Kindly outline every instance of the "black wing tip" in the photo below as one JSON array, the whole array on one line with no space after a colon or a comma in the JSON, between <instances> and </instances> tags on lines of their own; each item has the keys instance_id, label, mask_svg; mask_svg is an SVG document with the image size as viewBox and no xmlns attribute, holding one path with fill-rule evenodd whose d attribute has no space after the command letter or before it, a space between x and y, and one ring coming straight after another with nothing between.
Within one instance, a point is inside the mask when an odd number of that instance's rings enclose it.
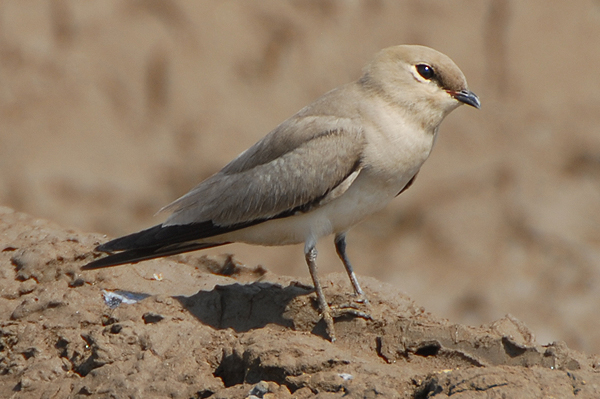
<instances>
[{"instance_id":1,"label":"black wing tip","mask_svg":"<svg viewBox=\"0 0 600 399\"><path fill-rule=\"evenodd\" d=\"M83 271L95 270L98 269L106 267L113 266L106 263L105 262L106 258L102 258L91 262L79 268Z\"/></svg>"},{"instance_id":2,"label":"black wing tip","mask_svg":"<svg viewBox=\"0 0 600 399\"><path fill-rule=\"evenodd\" d=\"M107 258L103 258L91 262L81 267L81 270L85 271L94 270L106 267L112 266L116 266L109 263L106 263L105 260Z\"/></svg>"},{"instance_id":3,"label":"black wing tip","mask_svg":"<svg viewBox=\"0 0 600 399\"><path fill-rule=\"evenodd\" d=\"M99 252L107 252L120 251L143 248L153 246L161 243L156 242L156 235L163 228L160 224L144 230L114 239L99 245L94 249Z\"/></svg>"},{"instance_id":4,"label":"black wing tip","mask_svg":"<svg viewBox=\"0 0 600 399\"><path fill-rule=\"evenodd\" d=\"M99 245L94 248L94 251L98 252L109 253L120 250L117 248L119 247L115 247L115 241L119 240L120 239L115 239Z\"/></svg>"},{"instance_id":5,"label":"black wing tip","mask_svg":"<svg viewBox=\"0 0 600 399\"><path fill-rule=\"evenodd\" d=\"M110 241L103 244L101 244L95 247L94 250L96 252L104 252L104 253L113 251L108 247L108 244L110 244Z\"/></svg>"},{"instance_id":6,"label":"black wing tip","mask_svg":"<svg viewBox=\"0 0 600 399\"><path fill-rule=\"evenodd\" d=\"M172 246L156 246L144 248L128 250L112 254L93 261L81 267L82 270L93 270L108 267L128 264L132 264L147 260L199 250L228 244L228 242L216 243L201 243L190 242Z\"/></svg>"},{"instance_id":7,"label":"black wing tip","mask_svg":"<svg viewBox=\"0 0 600 399\"><path fill-rule=\"evenodd\" d=\"M143 250L147 248L154 248L180 244L217 235L248 226L244 224L223 227L216 225L211 221L202 222L178 225L169 225L165 226L161 224L156 225L147 229L111 240L105 243L98 245L95 250L99 252L108 252L138 250ZM255 224L250 222L248 225Z\"/></svg>"},{"instance_id":8,"label":"black wing tip","mask_svg":"<svg viewBox=\"0 0 600 399\"><path fill-rule=\"evenodd\" d=\"M94 251L108 253L108 256L95 260L82 267L82 270L92 270L107 267L139 262L146 260L227 244L226 242L206 243L198 243L193 241L246 227L258 222L223 227L215 225L212 221L193 223L185 225L172 225L164 226L160 224L138 232L114 239L97 246Z\"/></svg>"},{"instance_id":9,"label":"black wing tip","mask_svg":"<svg viewBox=\"0 0 600 399\"><path fill-rule=\"evenodd\" d=\"M137 263L136 259L132 259L131 255L126 251L121 253L114 254L110 254L99 259L93 261L81 267L81 270L93 270L108 267L121 265L129 263Z\"/></svg>"}]
</instances>

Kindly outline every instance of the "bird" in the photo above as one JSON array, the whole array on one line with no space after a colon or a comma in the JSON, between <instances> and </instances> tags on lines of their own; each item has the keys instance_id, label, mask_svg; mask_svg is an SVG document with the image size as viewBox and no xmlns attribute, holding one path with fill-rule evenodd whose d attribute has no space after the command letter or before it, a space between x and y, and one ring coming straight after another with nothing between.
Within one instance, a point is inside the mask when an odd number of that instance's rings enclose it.
<instances>
[{"instance_id":1,"label":"bird","mask_svg":"<svg viewBox=\"0 0 600 399\"><path fill-rule=\"evenodd\" d=\"M336 339L332 309L327 302L317 272L317 239L332 235L337 253L347 273L358 302L367 301L346 252L346 234L351 227L382 208L412 185L421 167L432 151L442 121L451 111L464 104L480 109L479 97L469 90L464 74L449 57L431 48L419 45L398 45L383 49L365 66L359 79L329 91L283 122L217 172L159 211L171 213L162 224L97 245L95 251L109 254L82 267L87 270L131 263L238 242L257 245L274 246L303 243L305 259L316 293L320 318L324 320L327 335L332 342Z\"/></svg>"}]
</instances>

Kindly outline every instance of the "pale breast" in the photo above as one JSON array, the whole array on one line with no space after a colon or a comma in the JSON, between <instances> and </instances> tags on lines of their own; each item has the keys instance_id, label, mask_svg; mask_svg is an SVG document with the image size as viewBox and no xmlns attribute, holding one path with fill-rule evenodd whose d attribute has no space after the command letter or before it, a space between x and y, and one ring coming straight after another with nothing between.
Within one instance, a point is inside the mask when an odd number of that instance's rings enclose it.
<instances>
[{"instance_id":1,"label":"pale breast","mask_svg":"<svg viewBox=\"0 0 600 399\"><path fill-rule=\"evenodd\" d=\"M315 242L320 238L331 234L345 231L372 214L381 210L395 197L398 191L393 185L382 185L379 179L363 170L348 190L342 195L323 206L306 213L300 213L289 217L267 221L263 223L217 237L212 237L207 241L228 241L243 242L251 244L272 246L302 243L309 241ZM407 183L410 177L405 177L403 185Z\"/></svg>"},{"instance_id":2,"label":"pale breast","mask_svg":"<svg viewBox=\"0 0 600 399\"><path fill-rule=\"evenodd\" d=\"M368 167L368 171L372 174L374 179L380 179L382 184L391 185L397 194L412 177L416 174L431 152L437 133L437 128L430 131L423 130L421 126L412 122L407 118L402 110L381 104L369 108L370 116L365 123L365 134L369 143L364 153L364 162Z\"/></svg>"}]
</instances>

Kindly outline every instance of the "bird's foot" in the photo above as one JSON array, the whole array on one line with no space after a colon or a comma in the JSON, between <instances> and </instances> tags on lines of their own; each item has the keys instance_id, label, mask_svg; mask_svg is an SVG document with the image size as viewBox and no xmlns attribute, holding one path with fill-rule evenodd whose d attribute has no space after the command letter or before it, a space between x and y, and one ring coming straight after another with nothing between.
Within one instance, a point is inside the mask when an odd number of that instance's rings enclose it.
<instances>
[{"instance_id":1,"label":"bird's foot","mask_svg":"<svg viewBox=\"0 0 600 399\"><path fill-rule=\"evenodd\" d=\"M359 304L369 305L369 301L363 293L357 294L359 293L355 293L354 296L353 301ZM351 305L354 306L356 305Z\"/></svg>"},{"instance_id":2,"label":"bird's foot","mask_svg":"<svg viewBox=\"0 0 600 399\"><path fill-rule=\"evenodd\" d=\"M358 317L362 318L366 320L373 320L372 316L369 314L368 309L362 310L359 308L362 307L354 303L350 303L346 304L343 304L330 307L333 318L337 318L345 316L351 316ZM368 302L365 298L364 301L357 303L367 306Z\"/></svg>"},{"instance_id":3,"label":"bird's foot","mask_svg":"<svg viewBox=\"0 0 600 399\"><path fill-rule=\"evenodd\" d=\"M331 309L328 304L325 303L325 306L319 306L322 308L320 310L321 316L324 321L326 325L326 332L330 339L332 343L336 341L335 330Z\"/></svg>"},{"instance_id":4,"label":"bird's foot","mask_svg":"<svg viewBox=\"0 0 600 399\"><path fill-rule=\"evenodd\" d=\"M331 305L330 305L324 300L316 299L318 300L320 316L325 323L326 332L331 342L335 342L336 339L334 323L334 319L349 316L362 318L366 320L373 320L372 316L369 313L369 302L364 296L360 296L352 301L353 302Z\"/></svg>"}]
</instances>

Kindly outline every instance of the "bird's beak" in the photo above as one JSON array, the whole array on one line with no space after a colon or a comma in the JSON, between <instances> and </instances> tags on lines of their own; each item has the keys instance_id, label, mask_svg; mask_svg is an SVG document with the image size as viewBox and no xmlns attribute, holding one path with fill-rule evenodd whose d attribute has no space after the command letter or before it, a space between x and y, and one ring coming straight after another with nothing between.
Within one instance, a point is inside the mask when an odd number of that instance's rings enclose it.
<instances>
[{"instance_id":1,"label":"bird's beak","mask_svg":"<svg viewBox=\"0 0 600 399\"><path fill-rule=\"evenodd\" d=\"M480 110L481 104L479 99L476 94L468 90L462 90L460 91L448 91L449 94L458 101L472 106Z\"/></svg>"}]
</instances>

